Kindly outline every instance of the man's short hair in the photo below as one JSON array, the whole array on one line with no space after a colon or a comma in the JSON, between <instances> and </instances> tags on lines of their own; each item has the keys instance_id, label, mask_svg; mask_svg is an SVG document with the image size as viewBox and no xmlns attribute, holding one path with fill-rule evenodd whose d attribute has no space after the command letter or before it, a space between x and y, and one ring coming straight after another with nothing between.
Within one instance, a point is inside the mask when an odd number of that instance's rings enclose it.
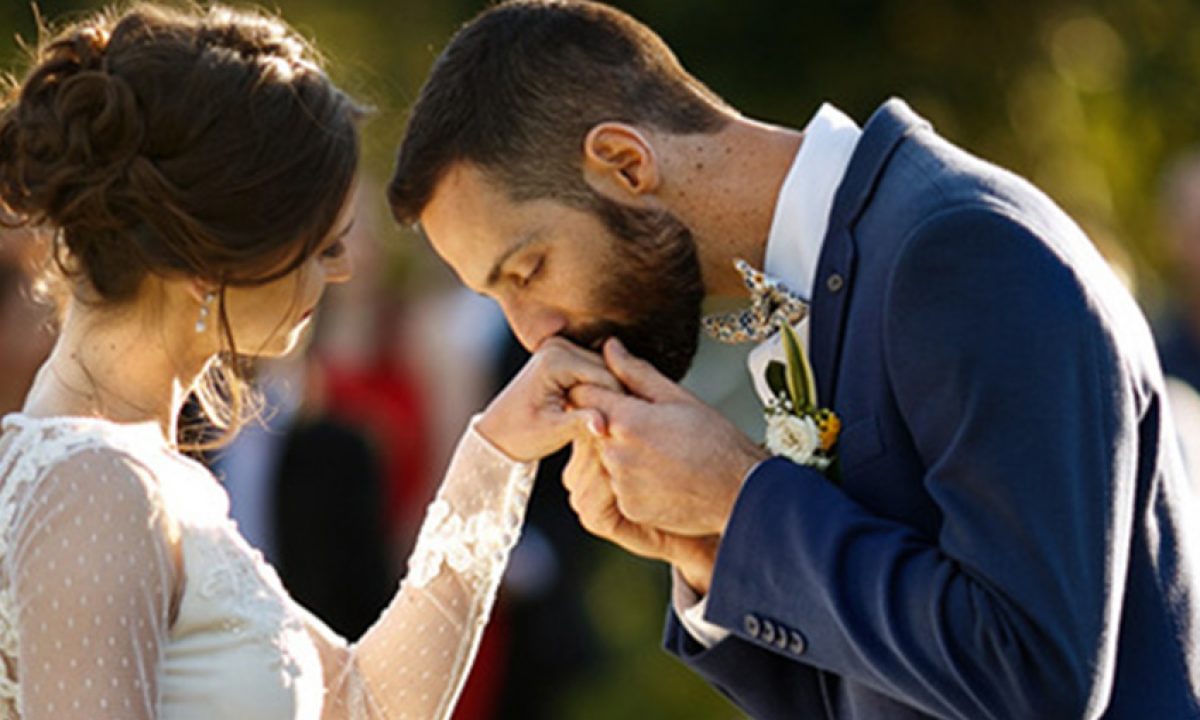
<instances>
[{"instance_id":1,"label":"man's short hair","mask_svg":"<svg viewBox=\"0 0 1200 720\"><path fill-rule=\"evenodd\" d=\"M583 143L590 128L609 120L679 134L712 133L727 125L732 112L724 102L685 70L660 36L625 13L600 3L575 0L518 0L491 7L461 29L438 57L411 113L388 194L398 222L415 223L448 167L460 161L479 166L515 200L554 198L579 207L590 207L593 195L581 174Z\"/></svg>"}]
</instances>

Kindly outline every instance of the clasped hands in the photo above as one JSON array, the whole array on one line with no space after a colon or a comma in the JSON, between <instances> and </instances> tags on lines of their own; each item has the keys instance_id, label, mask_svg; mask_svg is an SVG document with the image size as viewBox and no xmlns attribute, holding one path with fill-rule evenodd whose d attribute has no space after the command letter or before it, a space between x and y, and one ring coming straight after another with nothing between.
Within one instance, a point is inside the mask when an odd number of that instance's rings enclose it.
<instances>
[{"instance_id":1,"label":"clasped hands","mask_svg":"<svg viewBox=\"0 0 1200 720\"><path fill-rule=\"evenodd\" d=\"M555 337L543 344L520 375L491 404L477 427L483 434L516 459L535 459L571 442L573 455L562 476L572 506L584 528L632 553L672 564L698 593L707 593L716 551L745 475L768 454L717 412L644 361L631 355L615 338L606 341L602 357Z\"/></svg>"}]
</instances>

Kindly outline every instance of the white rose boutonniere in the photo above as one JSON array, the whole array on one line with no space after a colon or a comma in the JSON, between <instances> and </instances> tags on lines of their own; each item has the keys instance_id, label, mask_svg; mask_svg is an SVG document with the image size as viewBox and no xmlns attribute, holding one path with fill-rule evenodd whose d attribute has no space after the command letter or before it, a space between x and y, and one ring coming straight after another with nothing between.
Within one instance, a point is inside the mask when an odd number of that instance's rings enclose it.
<instances>
[{"instance_id":1,"label":"white rose boutonniere","mask_svg":"<svg viewBox=\"0 0 1200 720\"><path fill-rule=\"evenodd\" d=\"M766 381L773 394L765 409L767 449L798 464L810 466L827 473L831 478L836 480L836 444L840 428L840 420L831 410L817 407L815 384L811 367L795 332L788 322L780 320L779 324L787 363L769 362L766 372Z\"/></svg>"}]
</instances>

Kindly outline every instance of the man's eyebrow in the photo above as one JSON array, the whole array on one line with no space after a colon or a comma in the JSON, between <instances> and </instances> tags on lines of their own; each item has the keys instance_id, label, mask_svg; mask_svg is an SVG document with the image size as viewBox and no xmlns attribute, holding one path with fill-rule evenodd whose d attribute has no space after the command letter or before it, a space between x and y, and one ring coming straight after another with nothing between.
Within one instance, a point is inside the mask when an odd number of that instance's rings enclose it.
<instances>
[{"instance_id":1,"label":"man's eyebrow","mask_svg":"<svg viewBox=\"0 0 1200 720\"><path fill-rule=\"evenodd\" d=\"M515 255L536 242L540 241L543 233L539 230L535 230L527 235L519 241L515 243L503 252L493 265L485 281L485 288L492 288L498 283L503 270L504 265Z\"/></svg>"}]
</instances>

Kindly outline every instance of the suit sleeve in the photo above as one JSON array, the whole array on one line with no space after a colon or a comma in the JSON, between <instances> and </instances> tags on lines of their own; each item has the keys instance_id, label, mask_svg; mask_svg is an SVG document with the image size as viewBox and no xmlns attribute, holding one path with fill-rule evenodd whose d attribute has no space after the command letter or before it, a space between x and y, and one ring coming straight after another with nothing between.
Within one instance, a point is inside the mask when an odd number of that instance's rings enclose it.
<instances>
[{"instance_id":1,"label":"suit sleeve","mask_svg":"<svg viewBox=\"0 0 1200 720\"><path fill-rule=\"evenodd\" d=\"M925 468L923 486L942 514L940 530L934 537L880 516L816 473L776 458L753 472L739 497L718 557L707 616L803 678L804 667L824 669L941 718L1060 718L1092 716L1104 708L1114 675L1116 641L1130 541L1136 467L1135 396L1128 370L1120 363L1110 327L1133 319L1104 317L1077 272L1107 272L1098 257L1068 266L1057 249L997 210L963 209L937 216L908 238L890 282L882 331L892 393ZM733 696L751 700L782 691L784 670L731 672L718 678Z\"/></svg>"},{"instance_id":2,"label":"suit sleeve","mask_svg":"<svg viewBox=\"0 0 1200 720\"><path fill-rule=\"evenodd\" d=\"M826 718L817 671L809 666L782 658L737 636L731 636L710 648L705 647L689 634L674 610L669 608L664 636L664 645L667 651L677 656L709 684L752 717L761 719L780 718Z\"/></svg>"}]
</instances>

